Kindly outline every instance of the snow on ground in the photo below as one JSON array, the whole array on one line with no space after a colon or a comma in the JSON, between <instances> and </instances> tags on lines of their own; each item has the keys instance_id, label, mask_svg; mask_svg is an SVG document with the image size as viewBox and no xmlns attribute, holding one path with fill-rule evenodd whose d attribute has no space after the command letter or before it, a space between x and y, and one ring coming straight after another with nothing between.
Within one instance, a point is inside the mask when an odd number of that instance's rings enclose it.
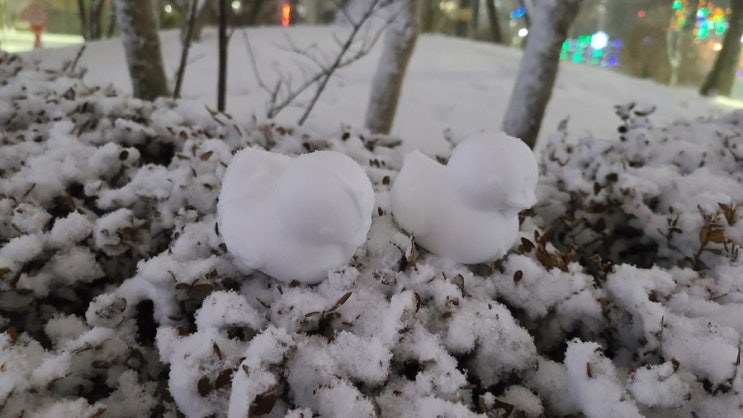
<instances>
[{"instance_id":1,"label":"snow on ground","mask_svg":"<svg viewBox=\"0 0 743 418\"><path fill-rule=\"evenodd\" d=\"M515 77L521 52L515 49L437 35L421 35L409 66L392 133L405 139L404 149L418 148L429 154L446 152L449 145L444 138L444 131L449 129L454 140L460 140L472 133L499 129ZM570 133L578 137L591 134L601 136L616 129L612 106L633 101L657 106L656 119L661 123L671 122L681 117L720 115L722 110L713 100L700 98L694 89L670 88L650 81L630 78L610 70L563 62L540 136L543 140L568 116ZM339 72L332 80L307 123L308 127L324 135L335 133L341 125L362 126L369 95L369 87L381 48L375 48L368 56ZM278 69L292 75L295 83L304 79L297 63L309 69L309 61L287 51L291 41L298 46L314 46L324 51L337 51L333 35L343 36L343 30L330 27L271 27L247 30L263 78L270 81ZM269 96L257 86L242 32L236 31L230 45L227 111L238 118L265 115L264 104ZM216 32L207 30L202 41L193 45L182 96L199 100L214 107L216 102ZM113 84L124 91L131 91L121 41L114 39L90 44L80 64L91 69L84 81L94 85ZM175 74L181 49L177 31L165 31L161 37L167 74ZM49 66L55 66L75 55L76 47L29 52ZM302 112L294 107L279 115L278 121L295 124Z\"/></svg>"},{"instance_id":2,"label":"snow on ground","mask_svg":"<svg viewBox=\"0 0 743 418\"><path fill-rule=\"evenodd\" d=\"M740 417L743 410L742 318L743 286L741 203L743 199L743 111L711 119L700 109L714 110L708 101L695 101L692 94L638 82L604 72L568 66L584 76L581 81L616 79L618 84L585 85L605 93L617 86L616 97L592 93L608 111L595 138L576 131L545 130L536 206L520 213L520 239L499 262L467 266L428 253L397 225L391 213L391 192L405 155L394 138L369 135L357 128L340 129L351 99L344 99L335 115L320 112L308 131L283 124L261 124L233 107L233 117L209 111L199 100L143 102L125 97L112 88L88 86L71 76L35 70L14 56L0 55L0 371L0 415L46 417L212 416L467 417L477 416L562 417ZM376 199L367 240L346 264L330 271L320 284L282 283L260 272L241 271L227 250L217 219L217 199L225 173L236 152L248 145L291 156L319 150L339 151L358 162L373 185ZM465 85L479 81L451 76L468 72L466 64L433 54L448 70L439 78ZM325 107L344 96L340 84L360 89L364 76L349 69L331 90ZM426 130L457 111L439 117L416 114L400 121ZM481 66L491 46L433 37L431 45L454 42L461 50L482 51ZM111 61L105 72L87 74L113 81L122 64ZM613 104L641 97L648 106L620 106L612 116ZM663 113L665 105L681 106L687 99L685 112ZM456 96L475 102L461 91L438 102L442 108ZM245 241L273 241L275 236L255 234ZM114 58L114 43L90 48L111 48L99 56ZM56 50L44 64L70 56ZM702 112L675 123L667 121L696 110ZM237 89L232 100L257 98ZM467 125L452 126L455 136L464 137ZM425 137L402 138L409 147ZM575 99L582 88L565 87ZM426 109L435 108L429 88Z\"/></svg>"}]
</instances>

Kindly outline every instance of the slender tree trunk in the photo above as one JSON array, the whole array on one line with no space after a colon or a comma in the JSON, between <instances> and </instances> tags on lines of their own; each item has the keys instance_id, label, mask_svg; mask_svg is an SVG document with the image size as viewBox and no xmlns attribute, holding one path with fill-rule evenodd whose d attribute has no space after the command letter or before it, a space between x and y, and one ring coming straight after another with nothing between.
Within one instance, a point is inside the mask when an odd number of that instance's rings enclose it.
<instances>
[{"instance_id":1,"label":"slender tree trunk","mask_svg":"<svg viewBox=\"0 0 743 418\"><path fill-rule=\"evenodd\" d=\"M739 62L741 47L741 38L743 35L743 0L731 0L731 4L732 12L730 17L729 26L723 39L722 48L719 52L712 69L708 75L700 90L700 95L707 96L718 94L728 96L731 94Z\"/></svg>"},{"instance_id":2,"label":"slender tree trunk","mask_svg":"<svg viewBox=\"0 0 743 418\"><path fill-rule=\"evenodd\" d=\"M160 43L154 18L151 0L115 0L115 5L118 25L120 29L132 83L134 97L149 100L153 100L158 97L168 95L167 81L163 66Z\"/></svg>"},{"instance_id":3,"label":"slender tree trunk","mask_svg":"<svg viewBox=\"0 0 743 418\"><path fill-rule=\"evenodd\" d=\"M173 93L173 98L180 98L181 90L187 64L188 57L192 41L192 36L198 11L198 0L192 0L188 12L188 18L185 25L185 33L183 37L181 56L177 73L175 85Z\"/></svg>"},{"instance_id":4,"label":"slender tree trunk","mask_svg":"<svg viewBox=\"0 0 743 418\"><path fill-rule=\"evenodd\" d=\"M219 36L218 45L219 49L218 66L218 80L217 109L221 112L225 111L226 101L227 67L227 48L228 44L227 29L227 0L219 0Z\"/></svg>"},{"instance_id":5,"label":"slender tree trunk","mask_svg":"<svg viewBox=\"0 0 743 418\"><path fill-rule=\"evenodd\" d=\"M502 44L503 40L500 25L498 18L497 9L495 5L495 0L485 0L487 13L489 21L490 30L491 36L491 40L495 43Z\"/></svg>"},{"instance_id":6,"label":"slender tree trunk","mask_svg":"<svg viewBox=\"0 0 743 418\"><path fill-rule=\"evenodd\" d=\"M90 40L91 38L90 32L88 15L84 0L77 0L79 16L81 25L81 34L85 40Z\"/></svg>"},{"instance_id":7,"label":"slender tree trunk","mask_svg":"<svg viewBox=\"0 0 743 418\"><path fill-rule=\"evenodd\" d=\"M112 2L110 6L110 10L109 12L107 32L106 37L109 38L113 37L114 34L116 29L116 13L115 2Z\"/></svg>"},{"instance_id":8,"label":"slender tree trunk","mask_svg":"<svg viewBox=\"0 0 743 418\"><path fill-rule=\"evenodd\" d=\"M417 0L397 0L405 6L395 20L387 30L383 50L377 66L371 89L371 93L366 116L366 127L373 132L386 134L390 132L395 116L397 105L408 63L414 49L418 33L417 11L418 7Z\"/></svg>"},{"instance_id":9,"label":"slender tree trunk","mask_svg":"<svg viewBox=\"0 0 743 418\"><path fill-rule=\"evenodd\" d=\"M509 135L520 138L530 147L534 148L546 107L549 101L558 69L561 47L566 38L570 26L578 13L582 0L535 0L532 9L531 23L528 43L524 51L515 83L503 122L503 130Z\"/></svg>"},{"instance_id":10,"label":"slender tree trunk","mask_svg":"<svg viewBox=\"0 0 743 418\"><path fill-rule=\"evenodd\" d=\"M436 9L438 3L433 0L420 0L419 12L420 18L420 27L419 31L425 33L433 32L434 28L434 23L435 19Z\"/></svg>"},{"instance_id":11,"label":"slender tree trunk","mask_svg":"<svg viewBox=\"0 0 743 418\"><path fill-rule=\"evenodd\" d=\"M679 70L685 55L691 45L693 38L693 30L695 26L697 10L699 5L699 0L689 0L686 5L687 9L684 25L675 32L669 33L668 38L669 59L671 66L671 74L669 84L673 86L678 84L679 78Z\"/></svg>"},{"instance_id":12,"label":"slender tree trunk","mask_svg":"<svg viewBox=\"0 0 743 418\"><path fill-rule=\"evenodd\" d=\"M99 39L103 36L102 26L102 22L103 0L92 0L90 4L89 17L89 24L90 34L92 39Z\"/></svg>"}]
</instances>

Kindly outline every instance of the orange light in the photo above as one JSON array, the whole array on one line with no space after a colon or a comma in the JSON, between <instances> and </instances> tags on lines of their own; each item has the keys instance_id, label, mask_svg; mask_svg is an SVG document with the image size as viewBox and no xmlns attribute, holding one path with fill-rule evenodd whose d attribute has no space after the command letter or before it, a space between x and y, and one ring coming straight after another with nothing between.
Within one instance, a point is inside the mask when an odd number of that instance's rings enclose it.
<instances>
[{"instance_id":1,"label":"orange light","mask_svg":"<svg viewBox=\"0 0 743 418\"><path fill-rule=\"evenodd\" d=\"M284 27L289 26L290 22L291 12L291 5L288 3L283 3L281 7L281 25Z\"/></svg>"}]
</instances>

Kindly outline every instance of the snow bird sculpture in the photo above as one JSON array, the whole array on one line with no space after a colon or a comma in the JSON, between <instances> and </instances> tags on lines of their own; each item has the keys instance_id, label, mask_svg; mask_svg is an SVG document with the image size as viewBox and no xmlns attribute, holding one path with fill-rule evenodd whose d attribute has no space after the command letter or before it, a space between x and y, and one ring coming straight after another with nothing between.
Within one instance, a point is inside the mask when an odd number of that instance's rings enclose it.
<instances>
[{"instance_id":1,"label":"snow bird sculpture","mask_svg":"<svg viewBox=\"0 0 743 418\"><path fill-rule=\"evenodd\" d=\"M456 146L447 165L442 165L418 151L406 155L402 168L393 185L391 192L392 213L400 226L415 237L416 242L434 254L465 264L474 264L491 261L500 258L512 247L518 237L518 212L536 203L536 189L538 177L538 166L532 150L520 140L501 133L483 133L467 139Z\"/></svg>"},{"instance_id":2,"label":"snow bird sculpture","mask_svg":"<svg viewBox=\"0 0 743 418\"><path fill-rule=\"evenodd\" d=\"M218 203L218 219L221 233L237 267L246 273L256 269L287 283L294 280L305 283L316 283L327 277L328 270L346 263L360 245L365 242L370 226L375 197L371 183L362 168L348 156L334 151L320 151L293 157L254 148L246 148L235 154L225 173Z\"/></svg>"}]
</instances>

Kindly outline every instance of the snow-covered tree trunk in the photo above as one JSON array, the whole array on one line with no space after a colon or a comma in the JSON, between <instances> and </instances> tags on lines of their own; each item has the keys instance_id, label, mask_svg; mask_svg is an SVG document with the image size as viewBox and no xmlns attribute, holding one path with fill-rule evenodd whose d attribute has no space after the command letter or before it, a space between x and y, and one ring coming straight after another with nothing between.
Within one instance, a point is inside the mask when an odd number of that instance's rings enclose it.
<instances>
[{"instance_id":1,"label":"snow-covered tree trunk","mask_svg":"<svg viewBox=\"0 0 743 418\"><path fill-rule=\"evenodd\" d=\"M582 0L532 0L528 43L523 54L516 80L503 122L503 130L510 135L520 138L532 148L534 148L546 107L549 101L559 65L559 55L562 45L566 38L570 26L578 13Z\"/></svg>"},{"instance_id":2,"label":"snow-covered tree trunk","mask_svg":"<svg viewBox=\"0 0 743 418\"><path fill-rule=\"evenodd\" d=\"M167 80L164 71L159 37L151 0L115 0L117 23L119 27L132 83L134 97L149 100L153 100L158 97L168 95Z\"/></svg>"},{"instance_id":3,"label":"snow-covered tree trunk","mask_svg":"<svg viewBox=\"0 0 743 418\"><path fill-rule=\"evenodd\" d=\"M372 83L370 98L367 109L365 125L370 131L380 133L389 133L393 124L399 97L409 60L413 52L418 34L418 22L417 18L418 0L396 0L401 7L401 11L387 30L383 48Z\"/></svg>"},{"instance_id":4,"label":"snow-covered tree trunk","mask_svg":"<svg viewBox=\"0 0 743 418\"><path fill-rule=\"evenodd\" d=\"M700 89L700 94L706 96L717 94L729 96L732 90L739 61L741 50L741 39L743 36L743 0L732 0L730 4L732 11L729 22L729 26L722 43L722 48L719 52L712 69L709 73L705 81Z\"/></svg>"}]
</instances>

